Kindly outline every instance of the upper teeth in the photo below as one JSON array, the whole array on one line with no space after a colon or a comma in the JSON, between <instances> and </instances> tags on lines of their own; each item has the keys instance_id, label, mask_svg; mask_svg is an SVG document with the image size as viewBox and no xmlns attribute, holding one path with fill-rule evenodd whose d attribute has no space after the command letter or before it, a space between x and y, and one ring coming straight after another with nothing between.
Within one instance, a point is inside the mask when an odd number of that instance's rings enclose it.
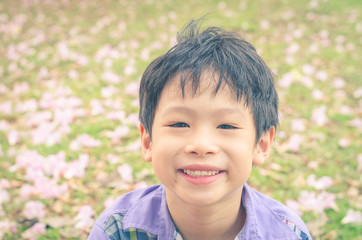
<instances>
[{"instance_id":1,"label":"upper teeth","mask_svg":"<svg viewBox=\"0 0 362 240\"><path fill-rule=\"evenodd\" d=\"M201 177L210 176L214 175L219 174L220 171L208 171L192 170L183 170L183 174L184 173L193 177Z\"/></svg>"}]
</instances>

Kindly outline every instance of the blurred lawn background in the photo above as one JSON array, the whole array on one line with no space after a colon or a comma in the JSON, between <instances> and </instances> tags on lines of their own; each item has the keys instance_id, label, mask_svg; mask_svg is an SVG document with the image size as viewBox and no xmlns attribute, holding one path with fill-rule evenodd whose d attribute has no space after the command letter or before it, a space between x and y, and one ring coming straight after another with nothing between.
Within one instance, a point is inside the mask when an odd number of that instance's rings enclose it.
<instances>
[{"instance_id":1,"label":"blurred lawn background","mask_svg":"<svg viewBox=\"0 0 362 240\"><path fill-rule=\"evenodd\" d=\"M272 155L268 162L255 168L249 180L249 185L291 207L304 219L315 239L361 239L362 207L361 184L362 160L362 82L361 78L362 26L362 2L358 0L272 0L188 1L124 0L115 1L67 0L1 0L0 8L0 239L86 239L92 225L101 212L119 196L127 191L158 183L152 171L151 165L144 162L139 150L138 117L138 85L141 75L151 60L168 50L174 43L177 32L191 19L197 19L208 13L204 26L215 25L239 33L254 45L276 75L276 83L280 98L281 125L278 129Z\"/></svg>"}]
</instances>

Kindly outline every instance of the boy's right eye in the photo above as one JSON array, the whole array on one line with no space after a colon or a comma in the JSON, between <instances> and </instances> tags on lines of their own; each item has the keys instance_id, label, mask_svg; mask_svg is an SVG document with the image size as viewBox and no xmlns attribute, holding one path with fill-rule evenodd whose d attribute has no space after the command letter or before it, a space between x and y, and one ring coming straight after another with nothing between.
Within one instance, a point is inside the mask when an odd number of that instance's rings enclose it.
<instances>
[{"instance_id":1,"label":"boy's right eye","mask_svg":"<svg viewBox=\"0 0 362 240\"><path fill-rule=\"evenodd\" d=\"M179 122L169 125L171 127L182 128L189 127L189 125L185 123L181 122Z\"/></svg>"}]
</instances>

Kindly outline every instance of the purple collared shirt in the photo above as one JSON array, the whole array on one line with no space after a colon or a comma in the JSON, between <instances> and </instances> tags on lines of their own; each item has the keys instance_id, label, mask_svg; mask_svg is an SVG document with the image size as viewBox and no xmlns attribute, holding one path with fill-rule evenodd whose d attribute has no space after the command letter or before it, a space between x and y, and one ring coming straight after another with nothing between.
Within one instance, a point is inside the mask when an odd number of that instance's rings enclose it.
<instances>
[{"instance_id":1,"label":"purple collared shirt","mask_svg":"<svg viewBox=\"0 0 362 240\"><path fill-rule=\"evenodd\" d=\"M180 234L177 230L170 216L166 202L164 185L156 185L147 188L133 191L128 193L121 197L110 207L103 212L94 225L87 240L97 240L101 239L110 240L115 240L138 239L181 240L182 238ZM297 239L312 240L309 231L301 218L288 208L282 204L258 192L244 184L242 199L243 204L246 211L246 220L244 226L235 239L238 240L255 239L292 240Z\"/></svg>"}]
</instances>

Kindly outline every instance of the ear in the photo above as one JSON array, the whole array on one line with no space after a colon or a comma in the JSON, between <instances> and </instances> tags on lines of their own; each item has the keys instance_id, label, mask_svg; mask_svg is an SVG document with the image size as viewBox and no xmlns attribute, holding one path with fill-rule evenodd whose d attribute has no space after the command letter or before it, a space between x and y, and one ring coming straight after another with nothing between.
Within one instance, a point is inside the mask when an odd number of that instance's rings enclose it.
<instances>
[{"instance_id":1,"label":"ear","mask_svg":"<svg viewBox=\"0 0 362 240\"><path fill-rule=\"evenodd\" d=\"M150 136L146 129L144 128L143 124L140 123L139 127L140 131L141 139L141 146L143 155L147 163L152 161L151 142Z\"/></svg>"},{"instance_id":2,"label":"ear","mask_svg":"<svg viewBox=\"0 0 362 240\"><path fill-rule=\"evenodd\" d=\"M271 148L273 141L275 133L275 128L273 127L271 127L268 132L264 133L260 139L256 146L254 155L253 162L256 165L260 165L264 163L268 158L270 154Z\"/></svg>"}]
</instances>

